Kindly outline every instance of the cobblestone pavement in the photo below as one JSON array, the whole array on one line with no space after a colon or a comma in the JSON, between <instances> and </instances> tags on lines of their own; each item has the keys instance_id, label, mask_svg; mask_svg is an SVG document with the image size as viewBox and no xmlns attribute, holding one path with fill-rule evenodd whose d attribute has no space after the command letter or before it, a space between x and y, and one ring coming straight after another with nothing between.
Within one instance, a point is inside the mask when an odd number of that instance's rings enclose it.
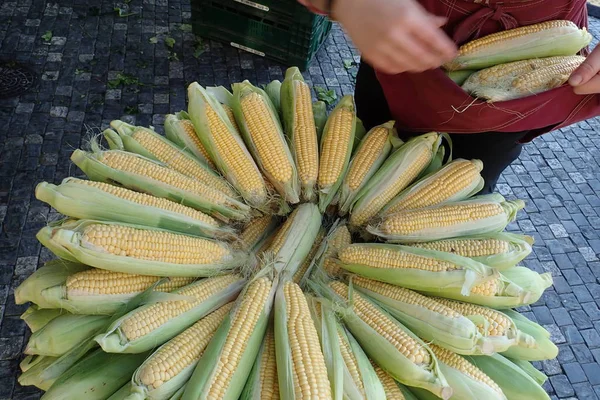
<instances>
[{"instance_id":1,"label":"cobblestone pavement","mask_svg":"<svg viewBox=\"0 0 600 400\"><path fill-rule=\"evenodd\" d=\"M185 108L185 86L196 79L203 85L224 85L245 79L261 84L283 77L284 67L216 43L203 44L204 53L195 58L197 42L189 30L190 4L179 0L133 0L129 5L117 4L121 8L129 7L134 16L118 17L114 11L115 3L106 1L90 3L82 0L63 1L59 4L36 0L23 0L16 2L4 1L0 6L0 59L14 59L32 66L40 76L37 89L17 98L0 101L0 263L0 399L31 399L40 397L35 388L18 386L16 379L21 353L27 340L26 329L19 316L27 307L14 305L13 289L51 255L36 242L35 233L56 215L33 196L35 185L43 180L56 183L68 176L81 173L70 163L69 157L73 149L85 144L89 134L97 134L113 119L119 118L141 125L152 125L162 131L163 114ZM534 251L525 264L539 272L550 271L554 277L554 285L537 304L525 310L526 315L546 327L560 348L558 359L537 364L550 378L545 387L554 398L600 399L600 174L600 120L594 119L542 137L527 146L519 161L506 171L497 187L502 194L527 200L527 208L510 227L533 235L536 240ZM353 92L352 77L357 67L346 68L351 60L358 61L357 53L337 26L305 75L310 84L332 88L339 96ZM591 19L591 32L600 37L600 20ZM175 40L172 50L164 43L167 36Z\"/></svg>"}]
</instances>

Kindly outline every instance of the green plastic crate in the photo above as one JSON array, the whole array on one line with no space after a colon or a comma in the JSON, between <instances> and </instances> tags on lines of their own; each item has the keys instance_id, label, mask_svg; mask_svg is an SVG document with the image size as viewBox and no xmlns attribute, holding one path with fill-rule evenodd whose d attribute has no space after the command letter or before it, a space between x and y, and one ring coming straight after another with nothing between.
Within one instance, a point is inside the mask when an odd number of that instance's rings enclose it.
<instances>
[{"instance_id":1,"label":"green plastic crate","mask_svg":"<svg viewBox=\"0 0 600 400\"><path fill-rule=\"evenodd\" d=\"M254 1L248 0L222 0L218 2L220 6L230 9L253 15L262 19L278 20L285 19L292 23L313 26L319 23L322 17L312 13L304 6L296 0L258 0ZM196 3L206 3L206 0L196 0ZM215 0L210 1L215 2Z\"/></svg>"},{"instance_id":2,"label":"green plastic crate","mask_svg":"<svg viewBox=\"0 0 600 400\"><path fill-rule=\"evenodd\" d=\"M259 17L255 13L236 7L229 7L233 1L195 1L192 8L192 21L194 33L199 36L227 43L233 46L282 63L288 66L296 66L302 70L306 69L314 56L330 32L332 25L331 21L321 16L314 16L314 21L309 25L294 23L287 18L282 16L274 19L272 14L268 17Z\"/></svg>"}]
</instances>

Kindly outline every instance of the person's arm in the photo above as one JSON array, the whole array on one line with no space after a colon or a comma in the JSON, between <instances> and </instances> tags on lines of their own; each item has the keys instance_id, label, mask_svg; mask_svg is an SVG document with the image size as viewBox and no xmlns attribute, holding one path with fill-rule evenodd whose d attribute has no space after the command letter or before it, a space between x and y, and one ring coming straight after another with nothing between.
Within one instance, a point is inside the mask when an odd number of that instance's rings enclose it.
<instances>
[{"instance_id":1,"label":"person's arm","mask_svg":"<svg viewBox=\"0 0 600 400\"><path fill-rule=\"evenodd\" d=\"M600 93L600 46L597 46L587 57L586 59L570 77L569 82L574 88L574 93L583 95Z\"/></svg>"},{"instance_id":2,"label":"person's arm","mask_svg":"<svg viewBox=\"0 0 600 400\"><path fill-rule=\"evenodd\" d=\"M441 28L446 22L446 18L433 15L425 10L416 0L333 0L331 10L326 10L329 0L298 0L319 13L329 12L333 19L339 22L346 31L367 62L380 71L390 74L405 72L420 72L439 67L456 55L457 47Z\"/></svg>"}]
</instances>

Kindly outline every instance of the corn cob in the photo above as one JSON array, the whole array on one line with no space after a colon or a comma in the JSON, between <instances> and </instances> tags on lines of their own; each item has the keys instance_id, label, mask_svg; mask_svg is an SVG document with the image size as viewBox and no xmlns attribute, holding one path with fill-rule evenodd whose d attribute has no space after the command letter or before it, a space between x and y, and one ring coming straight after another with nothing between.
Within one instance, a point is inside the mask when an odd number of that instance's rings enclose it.
<instances>
[{"instance_id":1,"label":"corn cob","mask_svg":"<svg viewBox=\"0 0 600 400\"><path fill-rule=\"evenodd\" d=\"M129 151L162 163L182 174L195 179L226 194L234 199L238 195L229 184L210 167L199 161L188 153L182 150L172 142L150 129L131 125L119 120L113 120L110 125L114 130L104 130L104 135L112 149Z\"/></svg>"},{"instance_id":2,"label":"corn cob","mask_svg":"<svg viewBox=\"0 0 600 400\"><path fill-rule=\"evenodd\" d=\"M41 329L54 319L61 315L66 314L66 311L59 309L41 309L33 303L20 317L21 320L23 320L33 334L34 333Z\"/></svg>"},{"instance_id":3,"label":"corn cob","mask_svg":"<svg viewBox=\"0 0 600 400\"><path fill-rule=\"evenodd\" d=\"M58 284L44 288L40 295L49 306L60 308L75 314L106 315L114 314L118 310L127 302L138 294L144 291L161 279L157 276L139 275L129 274L94 268L68 275L65 280ZM153 289L160 292L169 292L187 285L196 279L192 277L171 277L166 281L160 283Z\"/></svg>"},{"instance_id":4,"label":"corn cob","mask_svg":"<svg viewBox=\"0 0 600 400\"><path fill-rule=\"evenodd\" d=\"M452 254L398 245L370 243L358 243L347 246L338 253L339 267L364 277L419 291L440 292L440 296L445 296L446 291L459 292L467 297L485 288L488 282L498 277L498 272L485 265L470 259Z\"/></svg>"},{"instance_id":5,"label":"corn cob","mask_svg":"<svg viewBox=\"0 0 600 400\"><path fill-rule=\"evenodd\" d=\"M149 398L153 399L168 398L176 393L190 377L198 361L221 323L232 308L234 303L230 302L215 310L157 349L153 354L149 356L133 375L132 382L131 395L128 400L144 399Z\"/></svg>"},{"instance_id":6,"label":"corn cob","mask_svg":"<svg viewBox=\"0 0 600 400\"><path fill-rule=\"evenodd\" d=\"M277 369L275 351L274 325L270 323L265 334L265 337L261 345L259 353L254 363L250 376L247 381L240 399L243 400L279 400L279 386L277 374Z\"/></svg>"},{"instance_id":7,"label":"corn cob","mask_svg":"<svg viewBox=\"0 0 600 400\"><path fill-rule=\"evenodd\" d=\"M351 209L350 224L356 227L362 226L379 213L382 208L413 181L417 178L422 171L430 164L441 143L441 136L435 132L431 132L411 139L394 151L356 196L356 201Z\"/></svg>"},{"instance_id":8,"label":"corn cob","mask_svg":"<svg viewBox=\"0 0 600 400\"><path fill-rule=\"evenodd\" d=\"M379 306L359 293L351 291L350 287L340 282L334 281L328 284L316 282L316 290L334 302L348 302L348 307L341 314L345 324L357 340L367 355L375 362L401 383L409 386L422 388L445 400L451 397L453 390L448 384L445 377L439 369L436 358L427 345Z\"/></svg>"},{"instance_id":9,"label":"corn cob","mask_svg":"<svg viewBox=\"0 0 600 400\"><path fill-rule=\"evenodd\" d=\"M272 232L275 230L275 226L278 222L276 218L270 215L263 215L248 222L241 231L237 241L233 244L233 248L248 252L254 251L259 244Z\"/></svg>"},{"instance_id":10,"label":"corn cob","mask_svg":"<svg viewBox=\"0 0 600 400\"><path fill-rule=\"evenodd\" d=\"M231 123L237 133L239 134L240 130L236 120L235 115L233 109L234 98L231 92L221 85L217 87L206 87L206 92L213 96L221 105L228 119Z\"/></svg>"},{"instance_id":11,"label":"corn cob","mask_svg":"<svg viewBox=\"0 0 600 400\"><path fill-rule=\"evenodd\" d=\"M227 315L215 334L197 365L185 389L182 400L210 399L235 400L239 398L250 373L264 339L269 320L276 288L278 284L277 277L274 282L269 276L273 271L271 267L266 267L256 274L237 299L234 309Z\"/></svg>"},{"instance_id":12,"label":"corn cob","mask_svg":"<svg viewBox=\"0 0 600 400\"><path fill-rule=\"evenodd\" d=\"M440 368L446 377L454 392L453 396L460 398L506 400L506 396L496 382L465 358L439 346L432 344L429 346L439 361Z\"/></svg>"},{"instance_id":13,"label":"corn cob","mask_svg":"<svg viewBox=\"0 0 600 400\"><path fill-rule=\"evenodd\" d=\"M403 400L418 400L410 391L400 384L390 375L382 369L376 363L371 362L377 376L382 384L384 388L386 399Z\"/></svg>"},{"instance_id":14,"label":"corn cob","mask_svg":"<svg viewBox=\"0 0 600 400\"><path fill-rule=\"evenodd\" d=\"M208 152L218 169L250 205L263 210L266 206L269 200L265 182L257 166L239 134L229 119L222 105L202 87L195 82L188 86L189 105L188 106L190 118L193 123L199 138Z\"/></svg>"},{"instance_id":15,"label":"corn cob","mask_svg":"<svg viewBox=\"0 0 600 400\"><path fill-rule=\"evenodd\" d=\"M525 206L523 200L507 201L499 194L477 196L467 200L447 203L418 209L401 211L385 216L380 222L367 226L367 232L393 243L401 243L424 242L466 236L500 232L511 222L516 219L516 213Z\"/></svg>"},{"instance_id":16,"label":"corn cob","mask_svg":"<svg viewBox=\"0 0 600 400\"><path fill-rule=\"evenodd\" d=\"M397 133L394 127L395 121L390 121L384 124L379 125L371 129L360 142L355 153L353 155L349 165L347 174L344 178L340 191L340 212L343 216L350 210L358 194L382 165L392 150L402 145L404 142L397 137Z\"/></svg>"},{"instance_id":17,"label":"corn cob","mask_svg":"<svg viewBox=\"0 0 600 400\"><path fill-rule=\"evenodd\" d=\"M130 354L110 354L98 349L73 366L57 379L41 398L45 400L60 400L80 398L84 392L86 400L104 400L121 388L130 378L132 374L148 355L148 353Z\"/></svg>"},{"instance_id":18,"label":"corn cob","mask_svg":"<svg viewBox=\"0 0 600 400\"><path fill-rule=\"evenodd\" d=\"M317 137L320 142L323 131L328 118L327 111L327 107L324 101L317 101L312 104L313 113L315 122Z\"/></svg>"},{"instance_id":19,"label":"corn cob","mask_svg":"<svg viewBox=\"0 0 600 400\"><path fill-rule=\"evenodd\" d=\"M315 258L325 236L325 231L322 226L319 230L310 250L306 257L297 271L293 276L292 281L302 286L305 278L311 274L312 268L315 263Z\"/></svg>"},{"instance_id":20,"label":"corn cob","mask_svg":"<svg viewBox=\"0 0 600 400\"><path fill-rule=\"evenodd\" d=\"M519 367L499 354L495 354L490 356L480 356L467 358L473 364L492 379L497 384L508 399L515 399L519 398L535 400L549 400L550 398L543 387Z\"/></svg>"},{"instance_id":21,"label":"corn cob","mask_svg":"<svg viewBox=\"0 0 600 400\"><path fill-rule=\"evenodd\" d=\"M284 126L287 137L290 142L292 151L297 168L302 192L302 198L307 201L312 201L315 195L315 187L317 180L319 168L319 154L318 141L312 106L311 92L297 67L291 67L286 72L286 76L281 87L281 108Z\"/></svg>"},{"instance_id":22,"label":"corn cob","mask_svg":"<svg viewBox=\"0 0 600 400\"><path fill-rule=\"evenodd\" d=\"M340 266L336 263L335 259L338 255L338 251L339 251L352 243L351 235L344 221L337 221L330 229L327 236L323 242L319 250L316 262L316 268L323 271L332 277L337 276L340 271Z\"/></svg>"},{"instance_id":23,"label":"corn cob","mask_svg":"<svg viewBox=\"0 0 600 400\"><path fill-rule=\"evenodd\" d=\"M282 114L281 95L282 82L278 80L274 80L265 86L265 92L268 96L273 105L277 111L280 116Z\"/></svg>"},{"instance_id":24,"label":"corn cob","mask_svg":"<svg viewBox=\"0 0 600 400\"><path fill-rule=\"evenodd\" d=\"M573 22L564 20L553 20L491 34L469 42L463 45L459 49L457 57L443 66L448 70L471 69L480 69L499 64L528 59L542 58L552 56L565 56L574 55L589 44L593 38L585 28L579 29Z\"/></svg>"},{"instance_id":25,"label":"corn cob","mask_svg":"<svg viewBox=\"0 0 600 400\"><path fill-rule=\"evenodd\" d=\"M468 237L464 237L431 242L411 244L411 246L427 249L452 253L465 257L468 257L501 271L508 269L513 267L525 258L531 253L534 239L530 236L514 234L506 232Z\"/></svg>"},{"instance_id":26,"label":"corn cob","mask_svg":"<svg viewBox=\"0 0 600 400\"><path fill-rule=\"evenodd\" d=\"M45 379L42 375L45 369L57 361L57 357L39 356L28 356L22 361L20 366L23 372L18 378L18 381L21 386L34 386L42 390L47 391L57 379Z\"/></svg>"},{"instance_id":27,"label":"corn cob","mask_svg":"<svg viewBox=\"0 0 600 400\"><path fill-rule=\"evenodd\" d=\"M294 204L299 202L299 196L300 192L298 174L294 160L286 142L278 115L273 105L264 91L255 87L247 81L233 85L234 104L233 109L244 139L252 155L263 173L273 185L279 194L288 202Z\"/></svg>"},{"instance_id":28,"label":"corn cob","mask_svg":"<svg viewBox=\"0 0 600 400\"><path fill-rule=\"evenodd\" d=\"M531 336L535 339L537 347L514 346L501 353L502 355L516 360L533 361L542 361L556 358L558 354L558 347L550 340L550 334L546 329L517 312L509 309L504 309L501 311L514 320L517 328L522 331Z\"/></svg>"},{"instance_id":29,"label":"corn cob","mask_svg":"<svg viewBox=\"0 0 600 400\"><path fill-rule=\"evenodd\" d=\"M214 169L216 168L206 149L198 137L193 124L190 119L188 113L184 111L181 111L175 114L170 114L166 115L164 126L165 130L165 135L169 140L193 155L202 162Z\"/></svg>"},{"instance_id":30,"label":"corn cob","mask_svg":"<svg viewBox=\"0 0 600 400\"><path fill-rule=\"evenodd\" d=\"M274 309L275 337L276 357L280 396L286 399L333 399L325 361L319 342L319 337L310 313L307 301L299 286L291 281L282 283L276 294Z\"/></svg>"},{"instance_id":31,"label":"corn cob","mask_svg":"<svg viewBox=\"0 0 600 400\"><path fill-rule=\"evenodd\" d=\"M70 275L89 269L90 267L79 263L67 261L59 259L55 259L48 262L41 266L21 283L14 291L14 295L15 303L19 305L27 302L31 302L35 304L40 308L55 308L54 303L46 301L42 294L45 289L58 285L62 285Z\"/></svg>"},{"instance_id":32,"label":"corn cob","mask_svg":"<svg viewBox=\"0 0 600 400\"><path fill-rule=\"evenodd\" d=\"M65 313L49 322L41 329L33 333L30 338L24 351L24 354L58 357L64 354L82 342L108 322L109 316L87 315L74 315Z\"/></svg>"},{"instance_id":33,"label":"corn cob","mask_svg":"<svg viewBox=\"0 0 600 400\"><path fill-rule=\"evenodd\" d=\"M117 391L106 400L127 400L127 399L131 393L131 386L132 386L130 382L128 382L124 385Z\"/></svg>"},{"instance_id":34,"label":"corn cob","mask_svg":"<svg viewBox=\"0 0 600 400\"><path fill-rule=\"evenodd\" d=\"M482 189L484 181L480 174L484 164L479 160L475 160L455 159L437 172L432 175L417 182L404 190L387 204L382 210L380 214L385 215L392 214L399 211L426 207L448 202L464 200L470 197Z\"/></svg>"},{"instance_id":35,"label":"corn cob","mask_svg":"<svg viewBox=\"0 0 600 400\"><path fill-rule=\"evenodd\" d=\"M341 99L329 116L323 130L321 137L319 153L320 155L319 166L319 170L317 182L319 195L319 208L323 213L332 202L340 187L347 170L351 155L356 131L356 118L354 101L352 96L348 95Z\"/></svg>"},{"instance_id":36,"label":"corn cob","mask_svg":"<svg viewBox=\"0 0 600 400\"><path fill-rule=\"evenodd\" d=\"M462 86L464 90L479 98L485 99L489 102L506 101L529 96L544 92L563 85L586 58L581 56L573 56L569 57L552 57L544 60L547 65L536 67L531 64L525 64L521 61L514 63L519 65L507 64L490 68L492 71L482 70L481 73L489 72L493 76L499 76L498 78L486 80L480 78L479 73L473 74Z\"/></svg>"},{"instance_id":37,"label":"corn cob","mask_svg":"<svg viewBox=\"0 0 600 400\"><path fill-rule=\"evenodd\" d=\"M197 180L184 175L162 164L139 155L118 150L101 151L96 148L93 152L88 153L78 149L72 153L71 159L78 167L82 169L91 180L107 182L114 182L133 190L146 192L157 197L167 198L199 210L226 221L230 219L246 219L249 207L224 193Z\"/></svg>"},{"instance_id":38,"label":"corn cob","mask_svg":"<svg viewBox=\"0 0 600 400\"><path fill-rule=\"evenodd\" d=\"M44 244L52 251L57 248L85 264L99 268L118 272L148 274L159 276L206 276L225 272L243 264L247 256L240 252L233 251L226 243L204 238L184 235L162 230L134 225L86 220L78 220L51 227L51 232L42 231Z\"/></svg>"},{"instance_id":39,"label":"corn cob","mask_svg":"<svg viewBox=\"0 0 600 400\"><path fill-rule=\"evenodd\" d=\"M46 359L51 359L55 361L56 357L52 357L35 355L28 355L19 363L19 367L22 373L26 372L37 365L41 363Z\"/></svg>"},{"instance_id":40,"label":"corn cob","mask_svg":"<svg viewBox=\"0 0 600 400\"><path fill-rule=\"evenodd\" d=\"M425 341L434 343L460 354L490 354L494 351L494 347L483 335L475 324L463 314L434 299L410 290L357 276L351 276L350 283L360 292L373 299L400 322Z\"/></svg>"},{"instance_id":41,"label":"corn cob","mask_svg":"<svg viewBox=\"0 0 600 400\"><path fill-rule=\"evenodd\" d=\"M104 333L98 335L94 338L106 352L117 353L137 353L152 349L158 344L162 344L191 326L194 322L227 303L234 300L243 288L245 281L239 274L230 274L223 276L208 278L193 283L173 292L180 299L168 300L142 306L130 312L113 322Z\"/></svg>"},{"instance_id":42,"label":"corn cob","mask_svg":"<svg viewBox=\"0 0 600 400\"><path fill-rule=\"evenodd\" d=\"M59 212L74 218L103 220L136 224L169 230L198 236L231 238L235 230L221 224L211 216L195 209L165 198L158 197L105 183L68 177L58 186L45 182L38 184L35 192L36 198L49 204Z\"/></svg>"}]
</instances>

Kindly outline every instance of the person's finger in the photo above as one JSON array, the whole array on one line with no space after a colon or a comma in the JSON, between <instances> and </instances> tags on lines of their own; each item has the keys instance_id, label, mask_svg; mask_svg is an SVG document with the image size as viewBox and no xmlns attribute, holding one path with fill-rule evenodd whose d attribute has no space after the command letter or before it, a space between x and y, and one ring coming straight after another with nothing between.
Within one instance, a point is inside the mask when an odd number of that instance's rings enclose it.
<instances>
[{"instance_id":1,"label":"person's finger","mask_svg":"<svg viewBox=\"0 0 600 400\"><path fill-rule=\"evenodd\" d=\"M415 35L418 36L421 41L426 44L445 61L448 61L455 57L457 53L457 46L443 31L434 25L430 24L423 24L420 26L416 26L414 30Z\"/></svg>"},{"instance_id":2,"label":"person's finger","mask_svg":"<svg viewBox=\"0 0 600 400\"><path fill-rule=\"evenodd\" d=\"M407 66L407 70L414 72L421 72L438 66L441 64L440 57L436 54L425 44L420 41L409 32L408 32L391 43L392 47L391 51L393 52L394 58L402 61Z\"/></svg>"},{"instance_id":3,"label":"person's finger","mask_svg":"<svg viewBox=\"0 0 600 400\"><path fill-rule=\"evenodd\" d=\"M583 95L600 93L600 75L596 74L590 79L587 82L574 87L574 91L576 94Z\"/></svg>"},{"instance_id":4,"label":"person's finger","mask_svg":"<svg viewBox=\"0 0 600 400\"><path fill-rule=\"evenodd\" d=\"M596 51L597 49L591 52L584 62L572 73L568 81L570 85L574 86L578 86L586 83L596 75L600 70L600 51Z\"/></svg>"}]
</instances>

